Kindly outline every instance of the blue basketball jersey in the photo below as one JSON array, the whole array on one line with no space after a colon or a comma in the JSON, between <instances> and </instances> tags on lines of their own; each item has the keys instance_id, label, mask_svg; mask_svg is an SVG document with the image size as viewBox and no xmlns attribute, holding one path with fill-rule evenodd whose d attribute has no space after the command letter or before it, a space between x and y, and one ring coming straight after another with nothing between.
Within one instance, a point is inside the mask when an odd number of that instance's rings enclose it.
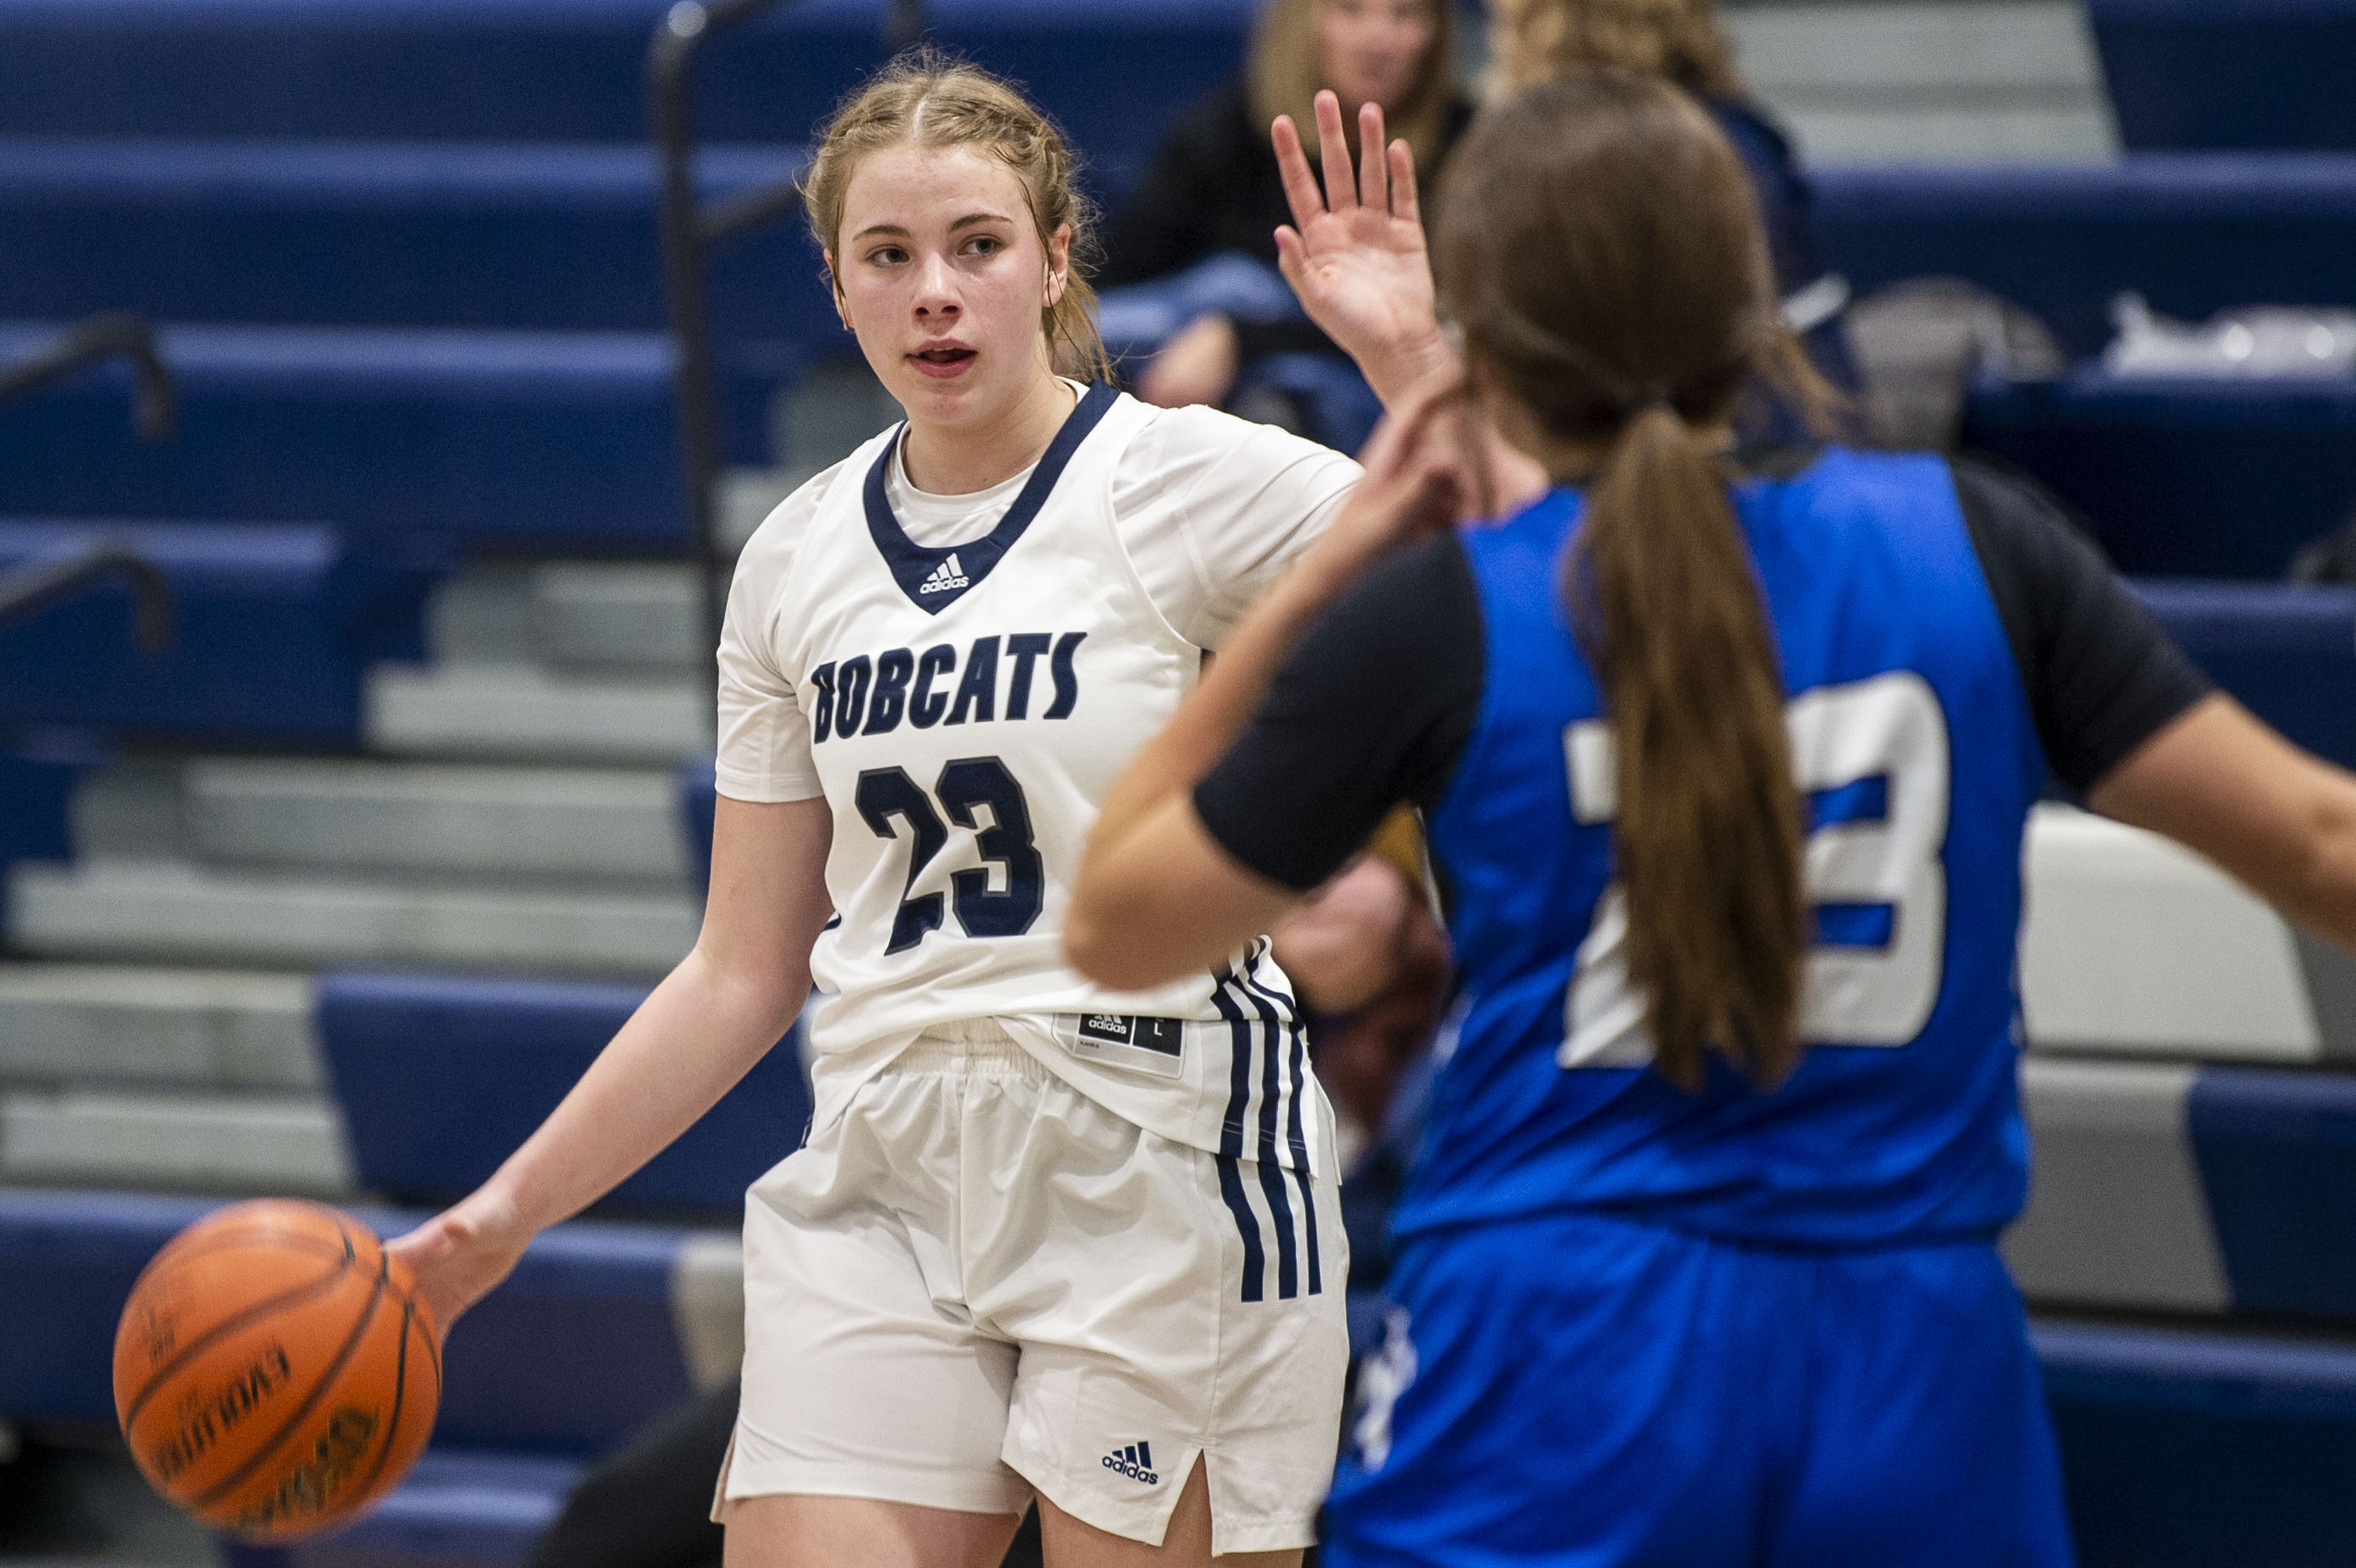
<instances>
[{"instance_id":1,"label":"blue basketball jersey","mask_svg":"<svg viewBox=\"0 0 2356 1568\"><path fill-rule=\"evenodd\" d=\"M1451 928L1463 988L1458 1025L1434 1086L1423 1155L1395 1220L1401 1232L1556 1210L1607 1211L1726 1239L1837 1246L1993 1235L2026 1197L2026 1142L2015 1089L2022 834L2046 771L2020 676L1943 460L1832 450L1794 479L1741 481L1732 494L1767 603L1786 689L1794 764L1808 815L1804 853L1816 931L1805 974L1803 1064L1781 1088L1760 1093L1715 1057L1704 1092L1689 1095L1650 1071L1642 1001L1624 975L1625 901L1612 879L1613 751L1594 681L1560 602L1561 568L1582 514L1578 494L1558 490L1503 525L1463 535L1485 622L1485 678L1478 720L1429 828L1455 894Z\"/></svg>"}]
</instances>

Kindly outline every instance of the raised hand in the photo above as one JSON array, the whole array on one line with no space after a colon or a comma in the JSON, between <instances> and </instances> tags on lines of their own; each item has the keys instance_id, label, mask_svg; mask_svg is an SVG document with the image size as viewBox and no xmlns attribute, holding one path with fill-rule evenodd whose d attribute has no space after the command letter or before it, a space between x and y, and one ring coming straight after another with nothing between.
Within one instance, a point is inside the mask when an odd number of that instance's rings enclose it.
<instances>
[{"instance_id":1,"label":"raised hand","mask_svg":"<svg viewBox=\"0 0 2356 1568\"><path fill-rule=\"evenodd\" d=\"M1355 171L1337 99L1330 91L1314 98L1324 176L1322 190L1290 116L1276 119L1271 135L1294 224L1276 229L1280 268L1312 318L1355 358L1386 402L1395 401L1413 384L1444 371L1454 358L1437 329L1432 276L1419 211L1412 155L1404 139L1385 144L1382 110L1371 101L1359 112L1360 155Z\"/></svg>"}]
</instances>

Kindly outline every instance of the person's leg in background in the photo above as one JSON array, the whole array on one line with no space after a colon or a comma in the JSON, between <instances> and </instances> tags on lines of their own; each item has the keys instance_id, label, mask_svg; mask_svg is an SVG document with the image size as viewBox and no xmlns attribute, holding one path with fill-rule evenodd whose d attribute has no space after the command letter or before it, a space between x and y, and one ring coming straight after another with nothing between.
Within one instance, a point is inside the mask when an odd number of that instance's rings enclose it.
<instances>
[{"instance_id":1,"label":"person's leg in background","mask_svg":"<svg viewBox=\"0 0 2356 1568\"><path fill-rule=\"evenodd\" d=\"M723 1530L710 1519L714 1481L736 1419L740 1389L734 1379L666 1412L585 1473L527 1561L525 1568L703 1568L721 1560Z\"/></svg>"},{"instance_id":2,"label":"person's leg in background","mask_svg":"<svg viewBox=\"0 0 2356 1568\"><path fill-rule=\"evenodd\" d=\"M734 1380L694 1397L659 1417L584 1476L526 1562L525 1568L718 1568L723 1553L723 1529L710 1519L714 1483L737 1416L740 1387ZM1036 1512L1025 1519L1001 1568L1043 1568Z\"/></svg>"}]
</instances>

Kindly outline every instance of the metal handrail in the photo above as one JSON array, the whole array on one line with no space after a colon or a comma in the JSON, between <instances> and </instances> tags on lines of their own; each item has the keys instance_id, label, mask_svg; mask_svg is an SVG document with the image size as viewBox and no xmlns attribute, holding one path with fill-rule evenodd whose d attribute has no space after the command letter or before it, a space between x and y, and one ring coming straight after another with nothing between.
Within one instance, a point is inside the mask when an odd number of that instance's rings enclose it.
<instances>
[{"instance_id":1,"label":"metal handrail","mask_svg":"<svg viewBox=\"0 0 2356 1568\"><path fill-rule=\"evenodd\" d=\"M112 573L121 573L128 581L134 595L133 637L137 645L148 653L162 653L171 645L176 612L172 593L163 571L145 555L126 540L102 538L74 555L22 568L0 577L0 624L37 611Z\"/></svg>"},{"instance_id":2,"label":"metal handrail","mask_svg":"<svg viewBox=\"0 0 2356 1568\"><path fill-rule=\"evenodd\" d=\"M176 383L156 348L153 329L144 318L129 313L110 313L92 317L68 330L57 342L18 365L0 370L0 404L10 402L48 387L86 365L118 357L129 359L135 376L133 426L141 439L155 443L170 438L177 427L178 403Z\"/></svg>"},{"instance_id":3,"label":"metal handrail","mask_svg":"<svg viewBox=\"0 0 2356 1568\"><path fill-rule=\"evenodd\" d=\"M703 278L708 253L747 231L792 213L800 204L799 186L791 181L744 192L706 208L700 203L691 176L695 135L691 101L694 63L703 43L791 0L678 0L657 26L649 41L647 68L649 118L661 169L660 221L671 329L675 342L675 395L682 483L710 682L717 689L717 654L724 609L723 553L715 493L719 474L716 369ZM895 50L916 41L924 29L924 0L888 0L884 39Z\"/></svg>"}]
</instances>

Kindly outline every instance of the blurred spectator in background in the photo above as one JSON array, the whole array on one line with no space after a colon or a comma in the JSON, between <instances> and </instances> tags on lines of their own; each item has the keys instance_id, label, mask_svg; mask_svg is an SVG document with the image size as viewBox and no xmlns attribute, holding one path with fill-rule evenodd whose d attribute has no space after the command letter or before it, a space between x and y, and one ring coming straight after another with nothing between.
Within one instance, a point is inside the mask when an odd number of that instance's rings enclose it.
<instances>
[{"instance_id":1,"label":"blurred spectator in background","mask_svg":"<svg viewBox=\"0 0 2356 1568\"><path fill-rule=\"evenodd\" d=\"M1291 220L1269 140L1269 124L1280 112L1312 128L1312 100L1321 87L1335 91L1348 117L1368 101L1381 105L1393 133L1408 141L1426 185L1473 112L1457 74L1452 0L1266 0L1244 73L1184 111L1133 192L1104 230L1100 288L1164 278L1221 253L1248 254L1275 272L1274 229ZM1320 330L1298 315L1277 320L1244 320L1215 311L1200 316L1167 342L1136 378L1136 395L1162 406L1226 403L1243 372L1275 355L1331 355L1337 372L1356 373Z\"/></svg>"},{"instance_id":2,"label":"blurred spectator in background","mask_svg":"<svg viewBox=\"0 0 2356 1568\"><path fill-rule=\"evenodd\" d=\"M1492 0L1490 95L1501 97L1579 68L1605 67L1665 80L1702 102L1739 153L1758 198L1779 294L1819 370L1846 389L1857 384L1835 322L1847 297L1847 284L1827 270L1813 222L1811 188L1787 138L1762 104L1752 99L1739 69L1732 42L1719 23L1715 0Z\"/></svg>"}]
</instances>

